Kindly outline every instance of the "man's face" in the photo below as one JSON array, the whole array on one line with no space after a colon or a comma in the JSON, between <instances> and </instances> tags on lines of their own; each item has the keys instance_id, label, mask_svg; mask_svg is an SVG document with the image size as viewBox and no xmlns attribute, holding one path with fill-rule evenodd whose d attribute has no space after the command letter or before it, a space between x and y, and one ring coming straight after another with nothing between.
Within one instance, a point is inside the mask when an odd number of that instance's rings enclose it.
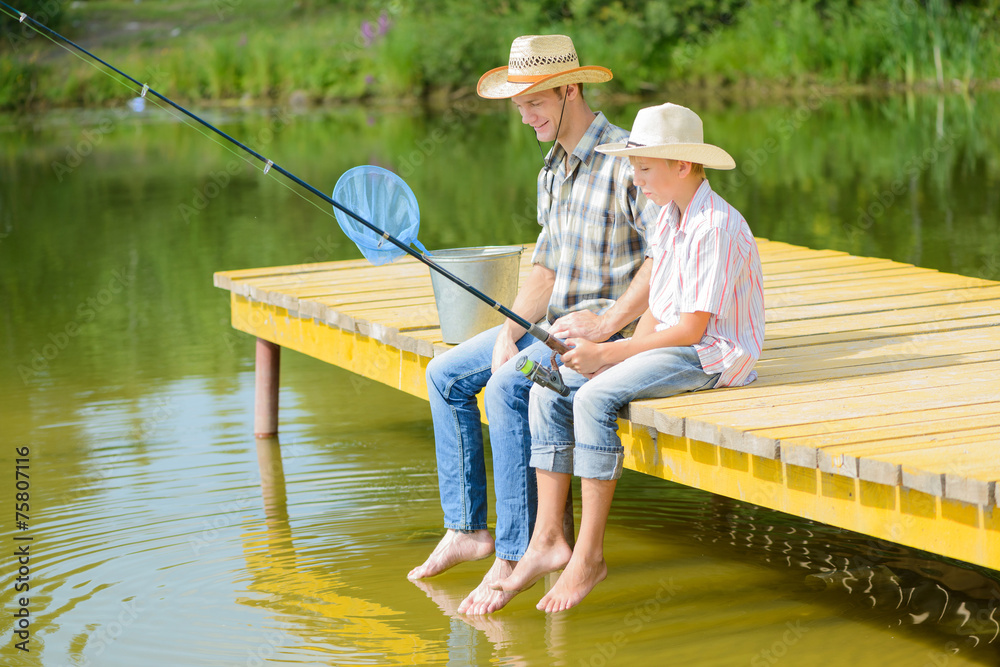
<instances>
[{"instance_id":1,"label":"man's face","mask_svg":"<svg viewBox=\"0 0 1000 667\"><path fill-rule=\"evenodd\" d=\"M521 115L522 123L530 125L534 128L538 140L542 142L550 142L555 140L563 104L562 97L553 89L516 96L511 99Z\"/></svg>"}]
</instances>

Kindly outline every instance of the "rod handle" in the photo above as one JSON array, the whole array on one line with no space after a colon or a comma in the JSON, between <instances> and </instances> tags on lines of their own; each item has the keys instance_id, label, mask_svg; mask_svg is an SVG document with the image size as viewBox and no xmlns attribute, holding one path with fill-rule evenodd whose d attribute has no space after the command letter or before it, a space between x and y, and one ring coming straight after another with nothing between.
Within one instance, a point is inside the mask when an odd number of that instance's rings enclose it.
<instances>
[{"instance_id":1,"label":"rod handle","mask_svg":"<svg viewBox=\"0 0 1000 667\"><path fill-rule=\"evenodd\" d=\"M544 343L551 349L560 354L564 354L571 349L564 342L553 336L536 324L532 324L528 329L528 333Z\"/></svg>"}]
</instances>

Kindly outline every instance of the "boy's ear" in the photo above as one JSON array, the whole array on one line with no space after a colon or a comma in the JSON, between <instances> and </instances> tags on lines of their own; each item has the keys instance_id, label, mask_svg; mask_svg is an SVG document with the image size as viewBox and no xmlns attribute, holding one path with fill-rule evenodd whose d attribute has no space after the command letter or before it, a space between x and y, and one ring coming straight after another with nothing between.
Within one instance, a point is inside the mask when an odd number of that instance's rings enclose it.
<instances>
[{"instance_id":1,"label":"boy's ear","mask_svg":"<svg viewBox=\"0 0 1000 667\"><path fill-rule=\"evenodd\" d=\"M678 171L678 176L681 178L685 178L692 172L693 166L693 162L683 161L677 161Z\"/></svg>"}]
</instances>

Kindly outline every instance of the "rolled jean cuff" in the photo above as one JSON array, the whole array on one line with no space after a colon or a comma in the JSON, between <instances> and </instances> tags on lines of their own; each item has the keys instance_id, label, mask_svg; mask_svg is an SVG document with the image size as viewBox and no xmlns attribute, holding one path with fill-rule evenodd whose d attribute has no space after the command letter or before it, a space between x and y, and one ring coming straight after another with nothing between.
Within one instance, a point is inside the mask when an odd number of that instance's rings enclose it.
<instances>
[{"instance_id":1,"label":"rolled jean cuff","mask_svg":"<svg viewBox=\"0 0 1000 667\"><path fill-rule=\"evenodd\" d=\"M543 442L532 440L529 466L550 472L572 474L574 469L574 442Z\"/></svg>"},{"instance_id":2,"label":"rolled jean cuff","mask_svg":"<svg viewBox=\"0 0 1000 667\"><path fill-rule=\"evenodd\" d=\"M573 471L575 475L582 478L602 480L616 480L620 478L622 473L624 456L624 449L621 445L611 446L592 446L577 444L573 461Z\"/></svg>"}]
</instances>

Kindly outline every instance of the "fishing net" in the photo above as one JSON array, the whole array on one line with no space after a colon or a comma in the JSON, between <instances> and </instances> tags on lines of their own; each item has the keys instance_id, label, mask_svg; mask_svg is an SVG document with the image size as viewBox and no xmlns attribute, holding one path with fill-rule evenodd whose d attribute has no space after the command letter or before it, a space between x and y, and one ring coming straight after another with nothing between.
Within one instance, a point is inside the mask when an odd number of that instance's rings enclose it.
<instances>
[{"instance_id":1,"label":"fishing net","mask_svg":"<svg viewBox=\"0 0 1000 667\"><path fill-rule=\"evenodd\" d=\"M415 245L422 252L428 252L417 239L419 228L419 207L415 196L407 184L393 172L377 166L367 165L352 168L343 174L335 185L332 199L407 246ZM335 207L335 215L343 231L358 247L367 260L376 265L389 263L407 253L379 233L369 228L352 216Z\"/></svg>"}]
</instances>

